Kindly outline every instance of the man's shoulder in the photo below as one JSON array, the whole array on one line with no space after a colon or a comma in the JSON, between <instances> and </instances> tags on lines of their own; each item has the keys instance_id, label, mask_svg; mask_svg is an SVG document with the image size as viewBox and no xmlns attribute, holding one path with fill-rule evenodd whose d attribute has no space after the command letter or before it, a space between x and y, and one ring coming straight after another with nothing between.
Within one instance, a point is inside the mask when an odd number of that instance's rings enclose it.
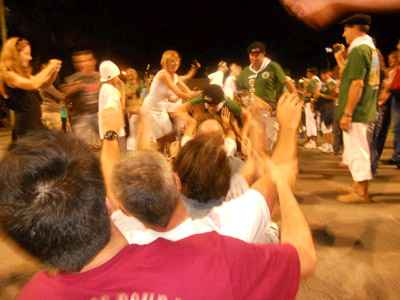
<instances>
[{"instance_id":1,"label":"man's shoulder","mask_svg":"<svg viewBox=\"0 0 400 300\"><path fill-rule=\"evenodd\" d=\"M22 291L17 299L21 300L28 299L26 300L33 299L53 299L58 300L57 296L53 294L51 287L53 287L54 277L49 275L46 271L41 271L30 281L25 285Z\"/></svg>"},{"instance_id":2,"label":"man's shoulder","mask_svg":"<svg viewBox=\"0 0 400 300\"><path fill-rule=\"evenodd\" d=\"M189 103L191 103L193 105L204 103L204 100L203 95L200 95L196 97L190 100L189 99Z\"/></svg>"},{"instance_id":3,"label":"man's shoulder","mask_svg":"<svg viewBox=\"0 0 400 300\"><path fill-rule=\"evenodd\" d=\"M373 54L376 50L369 46L364 44L361 45L354 48L353 48L349 54L348 62L352 63L353 62L358 59L362 57L366 57L371 58Z\"/></svg>"},{"instance_id":4,"label":"man's shoulder","mask_svg":"<svg viewBox=\"0 0 400 300\"><path fill-rule=\"evenodd\" d=\"M277 69L282 70L282 69L281 65L277 62L275 61L271 61L267 66L266 68L268 68L268 67L272 69L276 69L275 70Z\"/></svg>"}]
</instances>

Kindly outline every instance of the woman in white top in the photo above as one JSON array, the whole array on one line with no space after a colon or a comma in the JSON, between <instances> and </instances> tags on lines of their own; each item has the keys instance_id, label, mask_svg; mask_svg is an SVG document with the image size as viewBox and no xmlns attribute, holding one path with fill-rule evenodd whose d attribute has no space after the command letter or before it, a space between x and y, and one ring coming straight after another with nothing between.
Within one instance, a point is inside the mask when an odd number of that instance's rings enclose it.
<instances>
[{"instance_id":1,"label":"woman in white top","mask_svg":"<svg viewBox=\"0 0 400 300\"><path fill-rule=\"evenodd\" d=\"M177 52L173 50L167 50L162 54L161 62L162 70L157 73L151 85L149 94L145 99L142 108L142 115L147 120L152 131L152 136L158 143L160 151L163 151L164 145L168 142L175 140L172 123L171 122L167 110L168 101L175 102L180 99L176 97L171 97L171 92L181 98L190 99L200 95L201 91L191 91L180 78L176 73L180 65L181 58Z\"/></svg>"}]
</instances>

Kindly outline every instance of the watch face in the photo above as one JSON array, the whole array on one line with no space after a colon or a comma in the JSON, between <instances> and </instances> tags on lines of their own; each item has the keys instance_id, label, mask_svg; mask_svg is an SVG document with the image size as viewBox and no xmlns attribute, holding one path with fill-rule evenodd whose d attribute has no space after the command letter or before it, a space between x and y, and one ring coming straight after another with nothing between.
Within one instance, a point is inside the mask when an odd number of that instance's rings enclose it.
<instances>
[{"instance_id":1,"label":"watch face","mask_svg":"<svg viewBox=\"0 0 400 300\"><path fill-rule=\"evenodd\" d=\"M114 140L118 139L118 134L114 131L107 131L104 136L105 139L110 140Z\"/></svg>"}]
</instances>

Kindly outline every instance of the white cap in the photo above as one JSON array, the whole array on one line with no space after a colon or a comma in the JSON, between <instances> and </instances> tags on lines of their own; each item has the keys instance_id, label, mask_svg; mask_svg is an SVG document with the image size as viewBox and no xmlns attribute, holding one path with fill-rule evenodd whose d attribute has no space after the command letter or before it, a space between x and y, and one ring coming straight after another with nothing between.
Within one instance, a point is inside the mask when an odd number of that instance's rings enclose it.
<instances>
[{"instance_id":1,"label":"white cap","mask_svg":"<svg viewBox=\"0 0 400 300\"><path fill-rule=\"evenodd\" d=\"M112 62L113 61L107 60L101 63L99 68L100 72L100 76L101 76L100 80L101 82L105 82L110 80L120 75L120 71L117 65Z\"/></svg>"}]
</instances>

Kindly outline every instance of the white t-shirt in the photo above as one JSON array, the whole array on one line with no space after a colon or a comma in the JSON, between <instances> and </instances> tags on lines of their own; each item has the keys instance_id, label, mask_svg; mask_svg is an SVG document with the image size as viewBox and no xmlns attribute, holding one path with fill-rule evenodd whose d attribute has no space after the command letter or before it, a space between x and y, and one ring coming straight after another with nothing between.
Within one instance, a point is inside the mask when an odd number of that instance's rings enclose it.
<instances>
[{"instance_id":1,"label":"white t-shirt","mask_svg":"<svg viewBox=\"0 0 400 300\"><path fill-rule=\"evenodd\" d=\"M234 96L237 91L236 82L236 77L234 76L228 76L225 81L223 86L224 96L232 100L234 99Z\"/></svg>"},{"instance_id":2,"label":"white t-shirt","mask_svg":"<svg viewBox=\"0 0 400 300\"><path fill-rule=\"evenodd\" d=\"M119 96L118 96L116 88L110 84L106 83L104 83L101 87L99 94L98 109L99 113L98 119L99 119L99 129L100 138L103 140L104 136L101 129L101 124L102 120L100 112L110 107L115 108L120 112L120 117L123 125L121 106L121 102ZM125 136L125 131L122 125L118 133L119 136Z\"/></svg>"},{"instance_id":3,"label":"white t-shirt","mask_svg":"<svg viewBox=\"0 0 400 300\"><path fill-rule=\"evenodd\" d=\"M120 211L115 212L112 216L112 220L118 228L127 239L130 244L146 244L151 242L160 237L174 241L181 239L194 234L202 233L212 231L216 231L221 234L237 238L247 242L258 242L262 237L265 231L270 225L270 213L265 200L261 194L255 190L250 190L240 197L228 202L224 202L221 206L215 207L207 216L200 219L193 220L189 218L184 222L169 232L157 232L151 229L147 229L136 219L125 215Z\"/></svg>"},{"instance_id":4,"label":"white t-shirt","mask_svg":"<svg viewBox=\"0 0 400 300\"><path fill-rule=\"evenodd\" d=\"M216 71L216 72L209 74L208 77L210 80L210 84L220 85L218 86L223 87L223 83L224 75L223 71Z\"/></svg>"}]
</instances>

